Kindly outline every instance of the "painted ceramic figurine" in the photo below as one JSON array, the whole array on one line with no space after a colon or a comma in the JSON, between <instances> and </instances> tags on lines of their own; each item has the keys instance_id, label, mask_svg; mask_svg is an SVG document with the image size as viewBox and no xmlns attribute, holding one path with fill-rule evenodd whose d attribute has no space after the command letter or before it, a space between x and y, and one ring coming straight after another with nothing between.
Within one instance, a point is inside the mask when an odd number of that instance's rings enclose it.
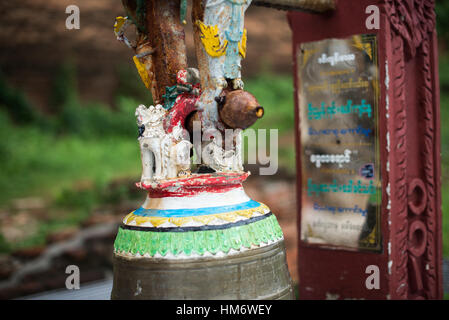
<instances>
[{"instance_id":1,"label":"painted ceramic figurine","mask_svg":"<svg viewBox=\"0 0 449 320\"><path fill-rule=\"evenodd\" d=\"M139 142L141 151L142 167L143 167L142 174L141 183L149 183L156 180L175 178L179 175L185 175L190 173L190 151L192 144L187 140L183 139L183 129L180 122L172 128L172 132L166 132L163 126L163 121L167 113L161 105L151 106L147 108L141 104L136 110L137 123L139 127Z\"/></svg>"},{"instance_id":2,"label":"painted ceramic figurine","mask_svg":"<svg viewBox=\"0 0 449 320\"><path fill-rule=\"evenodd\" d=\"M142 206L127 215L119 229L114 246L114 287L112 293L113 299L292 299L291 282L286 263L282 232L276 219L267 206L248 197L242 184L250 174L243 169L241 132L263 116L264 111L254 96L244 90L240 72L241 60L246 55L246 31L243 26L244 14L251 0L193 0L193 17L199 70L186 67L185 52L179 50L180 44L173 39L184 39L180 29L179 0L143 1L122 0L132 19L120 18L115 27L117 37L136 51L135 62L143 81L153 94L154 106L139 105L136 112L142 163L142 176L137 186L147 191L147 197ZM127 20L135 21L139 41L133 45L125 38L123 28L128 26ZM233 129L231 143L226 144L222 139L226 129ZM207 139L203 137L211 130L219 135ZM195 135L200 135L200 143L192 144ZM136 52L142 47L146 48L146 56ZM155 14L150 17L144 15L150 13Z\"/></svg>"}]
</instances>

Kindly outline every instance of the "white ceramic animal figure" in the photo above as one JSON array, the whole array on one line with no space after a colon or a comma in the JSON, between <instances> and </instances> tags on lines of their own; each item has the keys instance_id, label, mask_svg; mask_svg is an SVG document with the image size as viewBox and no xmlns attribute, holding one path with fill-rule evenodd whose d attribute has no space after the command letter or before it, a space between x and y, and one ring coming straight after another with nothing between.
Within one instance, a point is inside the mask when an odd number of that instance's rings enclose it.
<instances>
[{"instance_id":1,"label":"white ceramic animal figure","mask_svg":"<svg viewBox=\"0 0 449 320\"><path fill-rule=\"evenodd\" d=\"M166 178L176 178L176 177L190 174L190 151L192 144L190 141L183 139L184 130L179 121L176 126L174 126L172 131L170 134L166 135L162 143L163 147L163 177Z\"/></svg>"},{"instance_id":2,"label":"white ceramic animal figure","mask_svg":"<svg viewBox=\"0 0 449 320\"><path fill-rule=\"evenodd\" d=\"M137 118L137 123L139 127L143 127L144 129L138 139L140 146L143 171L142 172L141 181L146 182L163 178L162 173L162 159L161 144L162 140L166 134L163 127L163 120L166 114L165 110L161 105L151 106L148 108L143 105L140 105L136 110L135 114Z\"/></svg>"}]
</instances>

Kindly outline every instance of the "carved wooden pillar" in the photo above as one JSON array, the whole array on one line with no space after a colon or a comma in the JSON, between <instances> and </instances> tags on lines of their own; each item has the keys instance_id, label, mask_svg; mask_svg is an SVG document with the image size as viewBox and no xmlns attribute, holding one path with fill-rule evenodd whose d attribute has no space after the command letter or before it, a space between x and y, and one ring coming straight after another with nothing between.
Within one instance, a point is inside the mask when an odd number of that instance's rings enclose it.
<instances>
[{"instance_id":1,"label":"carved wooden pillar","mask_svg":"<svg viewBox=\"0 0 449 320\"><path fill-rule=\"evenodd\" d=\"M331 38L345 38L359 34L375 34L378 42L379 97L378 120L382 195L380 216L381 248L378 252L312 246L299 239L299 257L300 298L438 299L442 298L442 244L439 97L437 43L435 24L434 0L339 0L335 11L320 15L304 13L289 13L288 18L293 31L295 65L300 44ZM368 276L365 272L368 265L378 266L380 270L380 289L369 289L364 285ZM375 4L380 10L380 28L368 30L365 23L368 16L365 8ZM301 140L297 130L298 176L301 177ZM304 187L298 178L298 200ZM299 205L298 218L299 231L301 231L301 205ZM295 84L297 88L301 81L295 69ZM295 94L297 109L300 97ZM296 118L298 124L300 119L297 111Z\"/></svg>"},{"instance_id":2,"label":"carved wooden pillar","mask_svg":"<svg viewBox=\"0 0 449 320\"><path fill-rule=\"evenodd\" d=\"M396 1L388 0L384 5L387 44L386 53L389 64L388 75L390 80L387 92L389 103L392 109L387 120L389 133L391 131L390 151L391 229L393 240L391 244L391 258L392 264L390 289L392 298L407 299L434 299L442 297L441 246L440 150L439 121L439 97L437 43L435 27L434 0Z\"/></svg>"}]
</instances>

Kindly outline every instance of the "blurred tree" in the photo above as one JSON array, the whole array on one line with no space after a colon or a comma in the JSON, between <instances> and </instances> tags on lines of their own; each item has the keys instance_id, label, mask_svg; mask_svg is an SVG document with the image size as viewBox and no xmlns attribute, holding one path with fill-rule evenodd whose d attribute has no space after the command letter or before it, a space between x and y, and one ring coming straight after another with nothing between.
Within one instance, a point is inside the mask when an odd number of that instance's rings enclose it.
<instances>
[{"instance_id":1,"label":"blurred tree","mask_svg":"<svg viewBox=\"0 0 449 320\"><path fill-rule=\"evenodd\" d=\"M444 1L440 0L441 1L437 1L435 9L436 9L437 19L437 26L439 38L445 42L443 43L448 43L449 41L449 1L445 0Z\"/></svg>"},{"instance_id":2,"label":"blurred tree","mask_svg":"<svg viewBox=\"0 0 449 320\"><path fill-rule=\"evenodd\" d=\"M4 237L1 233L0 235L0 253L9 253L10 249L10 246L4 238Z\"/></svg>"},{"instance_id":3,"label":"blurred tree","mask_svg":"<svg viewBox=\"0 0 449 320\"><path fill-rule=\"evenodd\" d=\"M142 102L146 105L150 105L154 103L153 102L151 94L142 82L142 81L136 69L134 68L130 68L128 64L119 64L116 69L118 83L117 87L115 91L115 97L116 101L120 97L130 97Z\"/></svg>"},{"instance_id":4,"label":"blurred tree","mask_svg":"<svg viewBox=\"0 0 449 320\"><path fill-rule=\"evenodd\" d=\"M76 66L71 60L67 60L60 65L55 74L53 81L50 100L50 108L53 113L59 113L63 110L65 106L74 104L78 104L77 76L76 71Z\"/></svg>"},{"instance_id":5,"label":"blurred tree","mask_svg":"<svg viewBox=\"0 0 449 320\"><path fill-rule=\"evenodd\" d=\"M36 121L39 117L33 106L21 91L8 85L3 75L0 70L0 109L5 109L10 118L16 123L24 124L25 123L30 123Z\"/></svg>"}]
</instances>

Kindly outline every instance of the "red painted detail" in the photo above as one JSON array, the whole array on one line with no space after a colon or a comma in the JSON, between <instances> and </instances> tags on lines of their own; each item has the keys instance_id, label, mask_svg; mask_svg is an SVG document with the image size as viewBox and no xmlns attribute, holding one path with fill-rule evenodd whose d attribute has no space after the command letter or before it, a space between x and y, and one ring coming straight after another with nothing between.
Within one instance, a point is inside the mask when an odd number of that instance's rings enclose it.
<instances>
[{"instance_id":1,"label":"red painted detail","mask_svg":"<svg viewBox=\"0 0 449 320\"><path fill-rule=\"evenodd\" d=\"M241 185L228 185L224 186L218 185L220 186L199 187L191 188L175 187L171 187L168 189L158 189L150 190L148 194L150 198L178 197L187 197L196 195L203 192L212 193L223 193L234 189L241 188Z\"/></svg>"},{"instance_id":2,"label":"red painted detail","mask_svg":"<svg viewBox=\"0 0 449 320\"><path fill-rule=\"evenodd\" d=\"M182 84L186 84L187 82L187 70L183 69L181 70L179 70L177 74L177 83Z\"/></svg>"},{"instance_id":3,"label":"red painted detail","mask_svg":"<svg viewBox=\"0 0 449 320\"><path fill-rule=\"evenodd\" d=\"M187 116L191 113L196 110L196 104L200 97L200 95L196 96L189 93L183 93L178 96L173 107L170 110L168 117L167 116L164 123L164 127L167 132L172 132L172 128L177 125L180 120L181 126L185 129L185 120ZM199 84L192 86L195 88L199 89Z\"/></svg>"},{"instance_id":4,"label":"red painted detail","mask_svg":"<svg viewBox=\"0 0 449 320\"><path fill-rule=\"evenodd\" d=\"M223 173L201 174L195 174L185 178L172 179L167 181L159 182L155 182L148 185L143 183L136 183L137 187L144 189L148 191L149 197L153 198L172 197L193 196L193 195L205 192L214 193L223 193L238 188L242 188L242 183L246 180L250 173L248 171L243 173Z\"/></svg>"}]
</instances>

